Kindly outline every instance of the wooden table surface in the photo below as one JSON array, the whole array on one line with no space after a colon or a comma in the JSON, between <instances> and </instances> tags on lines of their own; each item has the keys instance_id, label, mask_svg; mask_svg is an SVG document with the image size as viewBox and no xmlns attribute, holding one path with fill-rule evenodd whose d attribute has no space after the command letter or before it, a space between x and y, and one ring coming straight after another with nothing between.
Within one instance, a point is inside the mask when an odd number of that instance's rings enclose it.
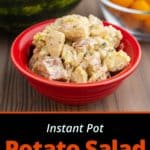
<instances>
[{"instance_id":1,"label":"wooden table surface","mask_svg":"<svg viewBox=\"0 0 150 150\"><path fill-rule=\"evenodd\" d=\"M113 111L117 112L120 111L150 111L150 65L150 42L144 43L145 42L140 43L142 48L142 59L140 64L138 68L129 78L125 80L115 93L103 99L91 104L82 106L67 106L53 101L46 98L46 97L42 96L33 89L18 71L14 67L11 61L10 56L10 47L14 36L10 34L7 34L0 32L0 111L59 111L100 111L104 112ZM78 6L71 11L71 13L78 13L82 15L93 14L101 18L101 12L100 12L98 3L94 0L83 0Z\"/></svg>"}]
</instances>

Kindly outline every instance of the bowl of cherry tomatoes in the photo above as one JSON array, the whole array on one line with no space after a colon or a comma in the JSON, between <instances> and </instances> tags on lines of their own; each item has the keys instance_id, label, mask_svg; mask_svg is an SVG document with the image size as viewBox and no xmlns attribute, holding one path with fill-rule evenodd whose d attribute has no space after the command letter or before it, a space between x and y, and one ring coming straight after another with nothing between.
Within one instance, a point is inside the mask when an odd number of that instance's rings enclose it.
<instances>
[{"instance_id":1,"label":"bowl of cherry tomatoes","mask_svg":"<svg viewBox=\"0 0 150 150\"><path fill-rule=\"evenodd\" d=\"M106 20L113 23L114 24L121 26L125 28L130 32L139 40L146 41L150 41L150 0L100 0L100 7L103 14Z\"/></svg>"}]
</instances>

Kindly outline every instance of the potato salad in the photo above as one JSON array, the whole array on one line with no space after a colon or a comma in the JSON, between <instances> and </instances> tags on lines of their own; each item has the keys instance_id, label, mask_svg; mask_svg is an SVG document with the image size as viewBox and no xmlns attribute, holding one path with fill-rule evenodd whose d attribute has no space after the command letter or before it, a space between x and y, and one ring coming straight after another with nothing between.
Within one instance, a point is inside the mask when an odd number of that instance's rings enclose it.
<instances>
[{"instance_id":1,"label":"potato salad","mask_svg":"<svg viewBox=\"0 0 150 150\"><path fill-rule=\"evenodd\" d=\"M33 37L32 43L34 47L32 56L29 61L29 66L32 71L37 74L49 80L54 80L66 82L77 83L83 83L94 82L98 81L105 80L126 67L130 63L130 58L124 50L118 48L123 37L122 36L121 32L110 25L108 26L104 26L102 21L98 18L92 15L88 17L80 16L82 15L72 14L74 15L69 15L56 19L54 23L50 24L44 28L41 32L36 33Z\"/></svg>"}]
</instances>

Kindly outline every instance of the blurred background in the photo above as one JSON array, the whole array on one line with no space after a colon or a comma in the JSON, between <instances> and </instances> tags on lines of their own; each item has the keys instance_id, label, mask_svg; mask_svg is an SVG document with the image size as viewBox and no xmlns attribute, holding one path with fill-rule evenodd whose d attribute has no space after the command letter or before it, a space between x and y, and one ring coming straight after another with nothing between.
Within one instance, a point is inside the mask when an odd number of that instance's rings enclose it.
<instances>
[{"instance_id":1,"label":"blurred background","mask_svg":"<svg viewBox=\"0 0 150 150\"><path fill-rule=\"evenodd\" d=\"M0 0L0 29L6 31L16 33L18 33L27 27L40 21L65 15L67 13L74 9L79 3L83 3L82 0ZM92 1L89 3L95 3L95 1L100 9L96 16L98 16L99 12L102 11L104 18L108 21L113 23L114 24L122 26L125 28L139 39L139 40L150 41L150 0L90 0ZM87 8L83 6L81 11L86 11ZM92 7L93 6L90 4L88 5ZM88 15L87 13L84 15Z\"/></svg>"}]
</instances>

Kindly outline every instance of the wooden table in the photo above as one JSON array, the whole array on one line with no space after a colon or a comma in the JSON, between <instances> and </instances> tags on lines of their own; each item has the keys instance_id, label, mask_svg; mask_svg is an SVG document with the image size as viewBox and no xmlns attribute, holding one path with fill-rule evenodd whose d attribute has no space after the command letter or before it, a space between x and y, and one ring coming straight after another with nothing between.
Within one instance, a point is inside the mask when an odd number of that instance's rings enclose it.
<instances>
[{"instance_id":1,"label":"wooden table","mask_svg":"<svg viewBox=\"0 0 150 150\"><path fill-rule=\"evenodd\" d=\"M66 106L62 104L57 103L46 98L46 97L42 96L33 89L31 87L28 83L23 77L23 76L18 73L12 64L10 57L10 48L12 41L14 37L13 35L9 34L0 33L0 111L105 111L103 112L112 111L116 112L121 111L150 111L150 65L150 43L141 43L142 51L142 59L140 64L138 68L129 78L125 80L115 93L109 96L104 99L88 105L82 106ZM94 0L84 0L70 13L78 13L82 15L93 14L101 18L101 12L100 12L98 3Z\"/></svg>"}]
</instances>

